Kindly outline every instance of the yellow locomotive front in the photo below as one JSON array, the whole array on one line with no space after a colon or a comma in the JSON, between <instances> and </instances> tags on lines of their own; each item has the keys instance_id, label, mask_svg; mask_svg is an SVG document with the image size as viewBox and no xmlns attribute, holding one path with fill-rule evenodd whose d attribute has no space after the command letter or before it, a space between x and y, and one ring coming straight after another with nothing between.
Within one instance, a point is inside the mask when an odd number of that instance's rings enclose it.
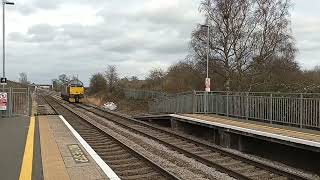
<instances>
[{"instance_id":1,"label":"yellow locomotive front","mask_svg":"<svg viewBox=\"0 0 320 180\"><path fill-rule=\"evenodd\" d=\"M84 90L83 83L81 81L77 80L72 80L67 83L68 84L63 85L61 93L61 97L65 100L69 101L70 102L80 102L80 99L84 97Z\"/></svg>"}]
</instances>

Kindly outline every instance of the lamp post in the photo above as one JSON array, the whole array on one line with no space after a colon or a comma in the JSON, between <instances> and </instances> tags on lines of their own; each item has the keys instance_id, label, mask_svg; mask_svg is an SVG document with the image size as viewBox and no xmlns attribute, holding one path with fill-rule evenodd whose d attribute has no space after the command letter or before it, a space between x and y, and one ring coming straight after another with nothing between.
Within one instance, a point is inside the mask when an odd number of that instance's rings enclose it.
<instances>
[{"instance_id":1,"label":"lamp post","mask_svg":"<svg viewBox=\"0 0 320 180\"><path fill-rule=\"evenodd\" d=\"M207 32L207 45L206 52L207 56L206 59L207 63L206 68L205 88L204 106L204 113L207 114L208 112L208 92L212 91L211 90L210 86L209 69L209 59L210 41L210 35L209 18L209 11L211 7L211 2L212 1L208 0L208 12L206 20L206 24L201 26L203 27L201 28L206 28Z\"/></svg>"},{"instance_id":2,"label":"lamp post","mask_svg":"<svg viewBox=\"0 0 320 180\"><path fill-rule=\"evenodd\" d=\"M209 69L209 58L210 42L210 35L209 18L210 14L209 13L211 6L211 2L212 1L208 0L207 4L208 8L208 12L206 13L208 13L206 19L206 24L201 26L202 28L207 30L207 42L206 55L207 53L206 61L207 59L206 65L207 63L206 68L206 73L205 86L205 90L206 92L210 92L211 91L210 86Z\"/></svg>"},{"instance_id":3,"label":"lamp post","mask_svg":"<svg viewBox=\"0 0 320 180\"><path fill-rule=\"evenodd\" d=\"M205 91L210 92L210 85L209 70L209 52L210 46L209 48L210 44L209 45L210 41L210 27L207 25L202 25L202 28L207 30L207 41L206 56L206 72L205 87ZM208 25L208 22L207 23Z\"/></svg>"},{"instance_id":4,"label":"lamp post","mask_svg":"<svg viewBox=\"0 0 320 180\"><path fill-rule=\"evenodd\" d=\"M14 2L10 2L5 0L2 0L3 10L3 78L5 78L5 5L14 5Z\"/></svg>"}]
</instances>

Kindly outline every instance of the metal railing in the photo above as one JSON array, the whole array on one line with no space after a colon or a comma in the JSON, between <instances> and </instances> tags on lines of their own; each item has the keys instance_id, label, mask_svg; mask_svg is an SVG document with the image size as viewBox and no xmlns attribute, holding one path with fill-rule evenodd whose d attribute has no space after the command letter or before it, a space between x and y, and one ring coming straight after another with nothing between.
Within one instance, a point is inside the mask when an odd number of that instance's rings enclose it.
<instances>
[{"instance_id":1,"label":"metal railing","mask_svg":"<svg viewBox=\"0 0 320 180\"><path fill-rule=\"evenodd\" d=\"M149 102L149 109L150 113L196 113L201 114L206 113L215 114L239 118L263 121L274 123L298 126L299 127L305 127L320 128L320 94L296 93L284 93L236 92L189 92L187 93L183 93L157 99Z\"/></svg>"},{"instance_id":2,"label":"metal railing","mask_svg":"<svg viewBox=\"0 0 320 180\"><path fill-rule=\"evenodd\" d=\"M21 116L27 116L31 115L32 103L31 93L30 88L0 88L0 92L4 92L7 93L7 99L6 110L1 110L0 112L0 116L2 117Z\"/></svg>"},{"instance_id":3,"label":"metal railing","mask_svg":"<svg viewBox=\"0 0 320 180\"><path fill-rule=\"evenodd\" d=\"M168 96L166 95L168 94L156 91L141 90L127 89L123 91L125 92L124 93L126 98L130 98L140 100L150 99L161 98Z\"/></svg>"}]
</instances>

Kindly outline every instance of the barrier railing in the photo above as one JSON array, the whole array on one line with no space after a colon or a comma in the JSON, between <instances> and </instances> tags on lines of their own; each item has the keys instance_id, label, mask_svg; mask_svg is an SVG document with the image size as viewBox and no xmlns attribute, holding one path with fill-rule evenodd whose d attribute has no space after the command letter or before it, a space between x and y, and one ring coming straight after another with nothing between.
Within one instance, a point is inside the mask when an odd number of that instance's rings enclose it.
<instances>
[{"instance_id":1,"label":"barrier railing","mask_svg":"<svg viewBox=\"0 0 320 180\"><path fill-rule=\"evenodd\" d=\"M5 98L7 102L1 104L2 108L6 107L5 108L5 110L0 110L0 116L2 117L21 116L28 116L31 114L32 104L31 93L30 88L0 88L0 92L6 94L6 98L2 97L3 99L0 101L4 101Z\"/></svg>"},{"instance_id":2,"label":"barrier railing","mask_svg":"<svg viewBox=\"0 0 320 180\"><path fill-rule=\"evenodd\" d=\"M254 120L265 121L271 123L275 123L291 125L302 127L307 127L320 128L320 94L302 93L276 93L246 92L202 92L197 91L193 92L183 93L156 99L156 100L149 102L149 109L150 113L196 113L200 114L207 113Z\"/></svg>"},{"instance_id":3,"label":"barrier railing","mask_svg":"<svg viewBox=\"0 0 320 180\"><path fill-rule=\"evenodd\" d=\"M168 95L165 93L160 92L156 91L141 90L127 89L125 90L124 91L125 97L129 98L142 100L149 99L162 98Z\"/></svg>"}]
</instances>

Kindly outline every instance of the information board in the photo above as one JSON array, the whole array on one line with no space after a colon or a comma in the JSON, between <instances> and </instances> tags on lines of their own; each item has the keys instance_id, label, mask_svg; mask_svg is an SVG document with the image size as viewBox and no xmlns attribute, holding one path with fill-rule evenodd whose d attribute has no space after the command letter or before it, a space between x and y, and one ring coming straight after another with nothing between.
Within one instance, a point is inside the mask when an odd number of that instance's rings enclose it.
<instances>
[{"instance_id":1,"label":"information board","mask_svg":"<svg viewBox=\"0 0 320 180\"><path fill-rule=\"evenodd\" d=\"M206 78L205 81L205 90L206 92L210 92L210 78Z\"/></svg>"},{"instance_id":2,"label":"information board","mask_svg":"<svg viewBox=\"0 0 320 180\"><path fill-rule=\"evenodd\" d=\"M0 110L2 111L7 110L7 93L1 92L0 93Z\"/></svg>"}]
</instances>

